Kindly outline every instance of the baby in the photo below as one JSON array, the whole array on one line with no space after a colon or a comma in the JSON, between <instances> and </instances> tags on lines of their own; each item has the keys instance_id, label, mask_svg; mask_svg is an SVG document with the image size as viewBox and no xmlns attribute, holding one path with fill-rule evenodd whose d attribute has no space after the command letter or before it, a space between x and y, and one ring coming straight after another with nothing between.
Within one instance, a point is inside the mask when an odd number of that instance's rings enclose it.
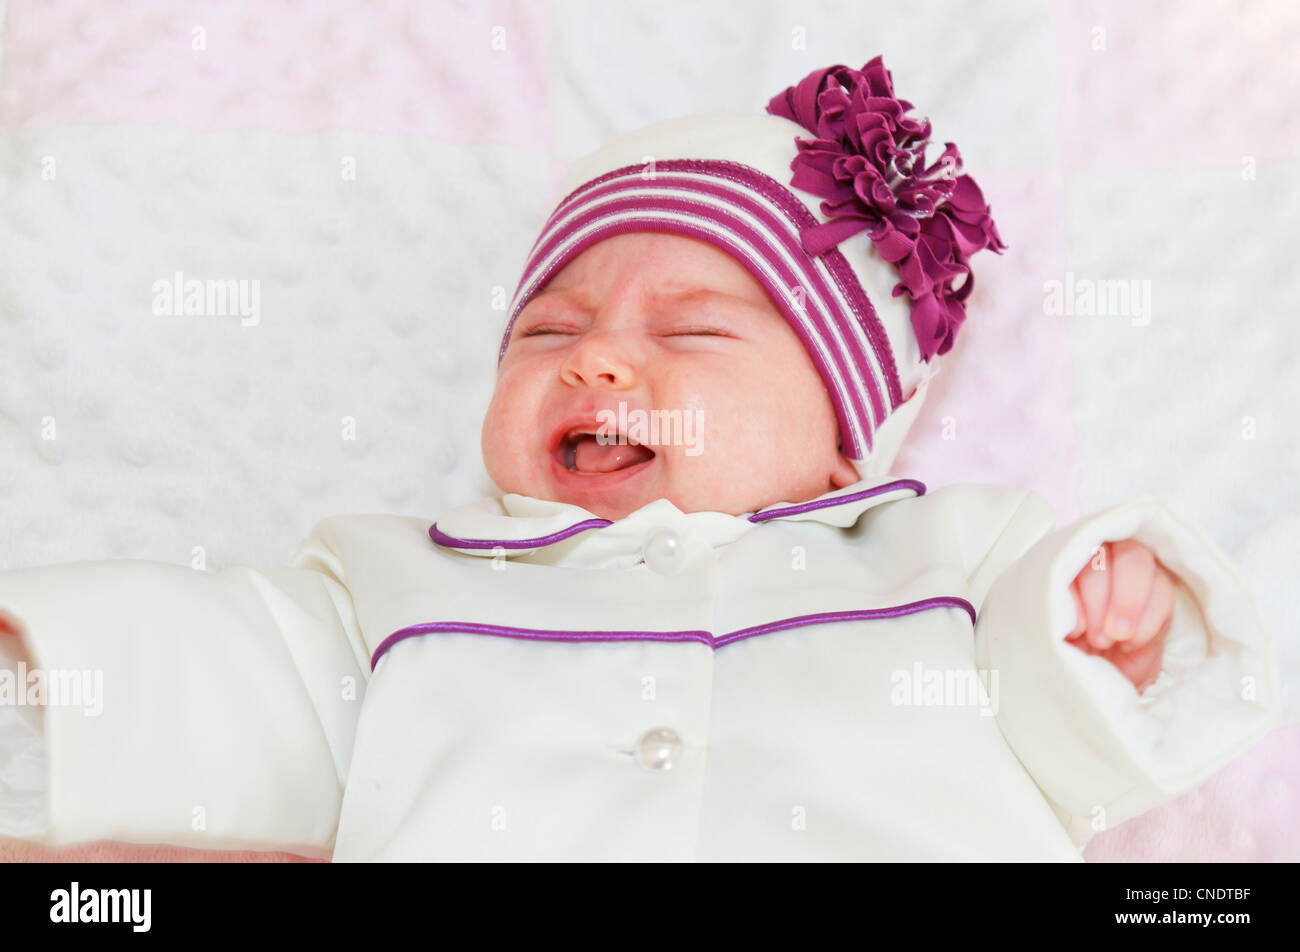
<instances>
[{"instance_id":1,"label":"baby","mask_svg":"<svg viewBox=\"0 0 1300 952\"><path fill-rule=\"evenodd\" d=\"M285 849L343 860L478 859L714 859L1077 860L1087 838L1197 784L1262 738L1278 719L1277 671L1270 638L1239 574L1210 540L1154 495L1055 529L1050 507L1033 493L983 484L927 488L886 473L964 316L973 253L1003 248L982 196L951 144L927 165L928 123L912 118L878 57L861 69L820 69L772 99L767 116L691 115L631 133L577 162L525 266L502 343L497 385L481 431L484 464L501 492L438 517L333 516L316 525L289 568L201 573L151 562L83 563L0 575L1 636L13 672L103 671L103 711L0 709L0 767L29 780L0 789L0 832L58 843L101 838L222 848Z\"/></svg>"},{"instance_id":2,"label":"baby","mask_svg":"<svg viewBox=\"0 0 1300 952\"><path fill-rule=\"evenodd\" d=\"M482 434L483 456L495 484L506 492L569 503L610 521L619 520L657 499L667 499L683 512L752 513L778 502L811 500L858 482L858 471L840 450L835 412L826 388L794 330L747 271L725 253L695 239L655 233L627 233L608 238L580 253L528 304L513 325ZM1105 550L1070 583L1078 620L1068 639L1083 650L1103 655L1141 690L1156 678L1174 601L1174 580L1149 548L1131 539L1103 546ZM620 441L610 422L666 406L697 414L704 432L690 447ZM709 452L687 453L706 440Z\"/></svg>"}]
</instances>

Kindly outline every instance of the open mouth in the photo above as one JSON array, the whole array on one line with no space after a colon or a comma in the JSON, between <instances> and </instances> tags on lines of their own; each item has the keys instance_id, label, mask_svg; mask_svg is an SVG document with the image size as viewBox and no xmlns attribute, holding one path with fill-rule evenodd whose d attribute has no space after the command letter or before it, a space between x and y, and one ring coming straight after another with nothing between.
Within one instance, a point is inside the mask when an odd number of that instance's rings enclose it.
<instances>
[{"instance_id":1,"label":"open mouth","mask_svg":"<svg viewBox=\"0 0 1300 952\"><path fill-rule=\"evenodd\" d=\"M597 427L579 426L567 431L560 440L556 452L559 463L572 473L588 475L599 475L622 471L647 463L655 457L655 452L647 446L631 442L622 434L605 434L602 439L597 439Z\"/></svg>"}]
</instances>

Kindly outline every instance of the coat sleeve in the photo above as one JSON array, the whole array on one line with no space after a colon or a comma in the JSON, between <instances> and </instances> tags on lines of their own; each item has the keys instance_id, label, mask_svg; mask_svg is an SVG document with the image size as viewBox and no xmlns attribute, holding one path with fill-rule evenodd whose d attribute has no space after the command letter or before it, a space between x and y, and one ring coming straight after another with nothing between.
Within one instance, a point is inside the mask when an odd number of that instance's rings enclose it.
<instances>
[{"instance_id":1,"label":"coat sleeve","mask_svg":"<svg viewBox=\"0 0 1300 952\"><path fill-rule=\"evenodd\" d=\"M1012 749L1048 799L1079 846L1094 832L1116 825L1194 787L1254 745L1278 723L1281 708L1277 664L1271 635L1240 572L1203 532L1158 495L1147 495L1055 529L1051 506L1037 494L1027 493L971 577L972 591L980 598L975 635L976 661L997 706L997 723ZM1148 546L1177 580L1177 595L1159 679L1141 695L1112 664L1065 641L1077 618L1069 586L1103 542L1132 538Z\"/></svg>"},{"instance_id":2,"label":"coat sleeve","mask_svg":"<svg viewBox=\"0 0 1300 952\"><path fill-rule=\"evenodd\" d=\"M9 703L0 705L0 834L56 845L98 839L216 849L284 850L325 858L332 848L368 666L341 564L316 527L287 567L264 571L238 566L212 573L149 561L98 561L26 569L0 574L0 610L15 634L0 634L0 699L7 688Z\"/></svg>"}]
</instances>

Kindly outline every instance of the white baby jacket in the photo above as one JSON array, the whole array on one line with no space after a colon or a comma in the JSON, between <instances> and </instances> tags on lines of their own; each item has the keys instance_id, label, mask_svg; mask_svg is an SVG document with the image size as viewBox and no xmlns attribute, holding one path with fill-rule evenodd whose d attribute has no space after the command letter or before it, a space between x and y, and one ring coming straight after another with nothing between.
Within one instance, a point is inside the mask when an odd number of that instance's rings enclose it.
<instances>
[{"instance_id":1,"label":"white baby jacket","mask_svg":"<svg viewBox=\"0 0 1300 952\"><path fill-rule=\"evenodd\" d=\"M1085 839L1198 784L1262 738L1279 720L1278 672L1271 639L1240 573L1202 532L1157 496L1145 496L1055 530L1052 508L1034 492L970 483L927 492L915 479L871 478L803 504L776 504L749 516L682 512L662 498L611 524L576 506L510 494L465 505L435 521L385 515L329 516L315 527L287 569L202 571L149 561L87 562L0 574L0 605L23 631L32 671L103 673L99 712L86 704L0 705L0 832L58 844L98 838L222 849L281 849L339 860L1078 860ZM1148 544L1181 582L1160 681L1141 696L1110 663L1064 642L1076 619L1068 586L1102 542L1126 537ZM21 689L19 662L10 661L10 690Z\"/></svg>"}]
</instances>

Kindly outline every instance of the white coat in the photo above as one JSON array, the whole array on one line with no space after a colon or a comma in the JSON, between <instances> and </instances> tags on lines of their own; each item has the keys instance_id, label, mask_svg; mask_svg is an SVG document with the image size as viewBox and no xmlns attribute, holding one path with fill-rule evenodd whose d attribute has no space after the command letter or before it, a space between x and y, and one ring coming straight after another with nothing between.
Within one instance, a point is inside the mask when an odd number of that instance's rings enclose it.
<instances>
[{"instance_id":1,"label":"white coat","mask_svg":"<svg viewBox=\"0 0 1300 952\"><path fill-rule=\"evenodd\" d=\"M69 705L43 708L44 787L33 837L54 844L97 838L215 848L281 849L342 860L1078 860L1085 839L1199 783L1260 740L1279 720L1278 672L1271 638L1238 571L1209 539L1158 496L1145 496L1055 530L1052 508L1035 493L991 485L955 485L929 492L913 479L871 478L808 503L773 505L752 516L682 512L662 498L609 525L579 507L511 494L466 505L436 520L380 515L330 516L316 526L287 569L207 572L143 561L77 563L0 574L0 604L21 624L33 664L47 670L103 670L103 708L97 717ZM1068 585L1104 540L1143 541L1181 581L1161 679L1141 697L1110 663L1063 641L1076 619ZM0 708L0 743L18 749L24 725ZM32 802L11 791L0 812L19 827Z\"/></svg>"}]
</instances>

